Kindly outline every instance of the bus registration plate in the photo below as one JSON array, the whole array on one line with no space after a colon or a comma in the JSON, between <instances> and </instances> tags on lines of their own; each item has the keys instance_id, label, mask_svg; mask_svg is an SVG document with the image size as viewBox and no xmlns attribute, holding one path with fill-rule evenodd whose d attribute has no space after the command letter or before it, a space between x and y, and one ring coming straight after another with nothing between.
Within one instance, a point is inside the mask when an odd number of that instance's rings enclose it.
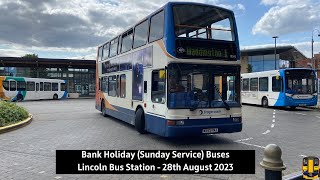
<instances>
[{"instance_id":1,"label":"bus registration plate","mask_svg":"<svg viewBox=\"0 0 320 180\"><path fill-rule=\"evenodd\" d=\"M206 133L217 133L218 132L218 128L209 128L208 129L204 129L203 128L202 133L208 134Z\"/></svg>"},{"instance_id":2,"label":"bus registration plate","mask_svg":"<svg viewBox=\"0 0 320 180\"><path fill-rule=\"evenodd\" d=\"M306 104L299 104L299 106L306 106Z\"/></svg>"}]
</instances>

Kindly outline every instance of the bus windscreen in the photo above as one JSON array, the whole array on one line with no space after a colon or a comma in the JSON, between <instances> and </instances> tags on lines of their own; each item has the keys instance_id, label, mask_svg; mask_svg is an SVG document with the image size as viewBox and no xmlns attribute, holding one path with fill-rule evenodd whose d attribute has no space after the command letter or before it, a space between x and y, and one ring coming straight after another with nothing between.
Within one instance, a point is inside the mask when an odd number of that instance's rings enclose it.
<instances>
[{"instance_id":1,"label":"bus windscreen","mask_svg":"<svg viewBox=\"0 0 320 180\"><path fill-rule=\"evenodd\" d=\"M195 5L174 5L173 9L175 28L175 33L177 37L195 38L206 39L222 40L227 41L235 41L234 35L234 31L232 26L233 22L233 15L229 12L225 10L219 8L207 6Z\"/></svg>"}]
</instances>

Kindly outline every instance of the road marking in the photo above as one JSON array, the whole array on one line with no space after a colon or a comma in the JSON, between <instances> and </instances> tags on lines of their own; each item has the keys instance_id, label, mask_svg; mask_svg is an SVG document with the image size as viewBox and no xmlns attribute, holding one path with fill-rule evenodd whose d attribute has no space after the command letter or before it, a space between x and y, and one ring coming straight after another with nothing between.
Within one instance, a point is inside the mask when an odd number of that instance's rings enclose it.
<instances>
[{"instance_id":1,"label":"road marking","mask_svg":"<svg viewBox=\"0 0 320 180\"><path fill-rule=\"evenodd\" d=\"M272 122L275 123L275 119L273 119Z\"/></svg>"},{"instance_id":2,"label":"road marking","mask_svg":"<svg viewBox=\"0 0 320 180\"><path fill-rule=\"evenodd\" d=\"M299 113L295 113L297 114L305 116L307 114Z\"/></svg>"},{"instance_id":3,"label":"road marking","mask_svg":"<svg viewBox=\"0 0 320 180\"><path fill-rule=\"evenodd\" d=\"M251 136L250 138L242 139L234 141L234 142L238 142L247 141L253 139Z\"/></svg>"},{"instance_id":4,"label":"road marking","mask_svg":"<svg viewBox=\"0 0 320 180\"><path fill-rule=\"evenodd\" d=\"M165 175L161 175L160 178L167 178L169 176Z\"/></svg>"},{"instance_id":5,"label":"road marking","mask_svg":"<svg viewBox=\"0 0 320 180\"><path fill-rule=\"evenodd\" d=\"M315 116L318 118L320 118L320 116Z\"/></svg>"},{"instance_id":6,"label":"road marking","mask_svg":"<svg viewBox=\"0 0 320 180\"><path fill-rule=\"evenodd\" d=\"M256 147L260 148L265 149L265 147L258 145L248 143L242 142L237 142L240 143L247 145Z\"/></svg>"},{"instance_id":7,"label":"road marking","mask_svg":"<svg viewBox=\"0 0 320 180\"><path fill-rule=\"evenodd\" d=\"M275 115L273 115L273 118L275 118Z\"/></svg>"},{"instance_id":8,"label":"road marking","mask_svg":"<svg viewBox=\"0 0 320 180\"><path fill-rule=\"evenodd\" d=\"M63 177L60 176L56 176L55 179L61 179Z\"/></svg>"},{"instance_id":9,"label":"road marking","mask_svg":"<svg viewBox=\"0 0 320 180\"><path fill-rule=\"evenodd\" d=\"M263 135L270 133L270 130L268 130L264 132L261 134L265 134Z\"/></svg>"},{"instance_id":10,"label":"road marking","mask_svg":"<svg viewBox=\"0 0 320 180\"><path fill-rule=\"evenodd\" d=\"M45 173L45 171L41 171L41 172L38 173L41 174Z\"/></svg>"},{"instance_id":11,"label":"road marking","mask_svg":"<svg viewBox=\"0 0 320 180\"><path fill-rule=\"evenodd\" d=\"M274 128L275 124L271 124L271 128Z\"/></svg>"},{"instance_id":12,"label":"road marking","mask_svg":"<svg viewBox=\"0 0 320 180\"><path fill-rule=\"evenodd\" d=\"M308 157L305 155L298 155L302 157Z\"/></svg>"}]
</instances>

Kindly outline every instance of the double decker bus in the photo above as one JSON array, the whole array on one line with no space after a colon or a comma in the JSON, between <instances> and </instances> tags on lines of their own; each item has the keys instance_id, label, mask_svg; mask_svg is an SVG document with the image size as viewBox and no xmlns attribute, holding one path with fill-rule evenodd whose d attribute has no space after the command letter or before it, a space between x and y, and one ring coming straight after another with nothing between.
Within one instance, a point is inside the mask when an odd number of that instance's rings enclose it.
<instances>
[{"instance_id":1,"label":"double decker bus","mask_svg":"<svg viewBox=\"0 0 320 180\"><path fill-rule=\"evenodd\" d=\"M96 102L96 109L102 112L103 116L111 116L131 124L135 126L138 132L142 133L149 132L165 137L238 132L242 131L242 120L240 96L240 55L237 31L234 15L232 11L220 7L197 3L169 2L164 6L114 38L98 47L97 59Z\"/></svg>"},{"instance_id":2,"label":"double decker bus","mask_svg":"<svg viewBox=\"0 0 320 180\"><path fill-rule=\"evenodd\" d=\"M293 109L299 106L315 106L317 103L317 82L316 73L313 69L303 68L289 68L285 69L251 73L246 73L241 75L242 79L242 103L261 105L265 107L271 106L284 107L289 107Z\"/></svg>"},{"instance_id":3,"label":"double decker bus","mask_svg":"<svg viewBox=\"0 0 320 180\"><path fill-rule=\"evenodd\" d=\"M53 79L34 78L18 77L4 76L0 76L0 100L13 101L33 100L48 99L63 99L67 97L66 82L65 80Z\"/></svg>"}]
</instances>

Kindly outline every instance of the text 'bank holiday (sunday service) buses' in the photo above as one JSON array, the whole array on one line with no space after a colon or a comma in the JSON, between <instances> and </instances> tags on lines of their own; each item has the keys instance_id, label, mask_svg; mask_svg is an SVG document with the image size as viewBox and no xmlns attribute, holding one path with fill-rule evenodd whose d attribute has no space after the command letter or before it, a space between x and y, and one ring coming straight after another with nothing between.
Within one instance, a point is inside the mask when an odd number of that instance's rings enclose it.
<instances>
[{"instance_id":1,"label":"text 'bank holiday (sunday service) buses'","mask_svg":"<svg viewBox=\"0 0 320 180\"><path fill-rule=\"evenodd\" d=\"M240 97L240 55L236 24L233 12L229 10L214 6L196 3L174 3L170 2L126 31L98 48L97 69L96 108L106 116L112 116L135 126L140 133L149 132L167 137L219 133L227 133L238 132L242 130L242 119ZM228 88L228 83L232 79L233 86Z\"/></svg>"},{"instance_id":2,"label":"text 'bank holiday (sunday service) buses'","mask_svg":"<svg viewBox=\"0 0 320 180\"><path fill-rule=\"evenodd\" d=\"M53 79L31 78L22 77L0 76L0 99L10 101L34 100L45 99L62 99L67 97L66 83L65 80Z\"/></svg>"},{"instance_id":3,"label":"text 'bank holiday (sunday service) buses'","mask_svg":"<svg viewBox=\"0 0 320 180\"><path fill-rule=\"evenodd\" d=\"M265 107L272 106L284 107L288 106L292 108L295 108L299 106L315 106L317 103L317 80L315 71L311 69L305 68L289 68L285 69L251 73L246 73L241 75L242 81L242 102L245 103L252 104L261 105Z\"/></svg>"}]
</instances>

